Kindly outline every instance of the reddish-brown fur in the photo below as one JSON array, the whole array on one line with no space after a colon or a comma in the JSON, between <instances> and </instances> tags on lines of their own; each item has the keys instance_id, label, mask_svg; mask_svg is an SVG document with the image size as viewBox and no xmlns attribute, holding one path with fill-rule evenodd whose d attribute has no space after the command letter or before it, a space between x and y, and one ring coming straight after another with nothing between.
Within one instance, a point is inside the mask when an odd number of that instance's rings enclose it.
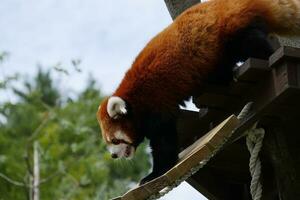
<instances>
[{"instance_id":1,"label":"reddish-brown fur","mask_svg":"<svg viewBox=\"0 0 300 200\"><path fill-rule=\"evenodd\" d=\"M250 24L255 18L260 18L264 19L270 31L288 31L284 25L280 25L284 17L278 16L290 11L284 10L280 4L286 0L279 0L279 2L274 0L211 0L211 1L196 5L186 11L181 15L169 26L150 41L138 56L126 74L113 96L119 96L130 105L134 116L139 116L143 121L143 117L149 112L156 113L176 113L179 102L196 93L201 87L202 81L207 77L208 73L214 70L218 65L218 58L222 57L224 44L227 39L231 37L234 33ZM129 124L135 123L138 119L129 119L111 120L108 115L106 110L107 100L104 100L98 114L104 128L103 133L111 133L114 131L104 131L121 127L130 137L134 138L134 126ZM290 5L292 1L288 0L290 7L294 6L295 8L299 5Z\"/></svg>"}]
</instances>

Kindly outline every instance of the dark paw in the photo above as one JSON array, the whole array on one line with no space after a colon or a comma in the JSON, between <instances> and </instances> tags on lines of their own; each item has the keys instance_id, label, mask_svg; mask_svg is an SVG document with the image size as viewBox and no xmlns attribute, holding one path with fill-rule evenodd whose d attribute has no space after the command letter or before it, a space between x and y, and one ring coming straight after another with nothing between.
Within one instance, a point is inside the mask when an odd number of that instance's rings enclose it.
<instances>
[{"instance_id":1,"label":"dark paw","mask_svg":"<svg viewBox=\"0 0 300 200\"><path fill-rule=\"evenodd\" d=\"M157 176L152 173L151 173L145 177L139 182L139 186L144 184L156 178L157 177L159 176Z\"/></svg>"}]
</instances>

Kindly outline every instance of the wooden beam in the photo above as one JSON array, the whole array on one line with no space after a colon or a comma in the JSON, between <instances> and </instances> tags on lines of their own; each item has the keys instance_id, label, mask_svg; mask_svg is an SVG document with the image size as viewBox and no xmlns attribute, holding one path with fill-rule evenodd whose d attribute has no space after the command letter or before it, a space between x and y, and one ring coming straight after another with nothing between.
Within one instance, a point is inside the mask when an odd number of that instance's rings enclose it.
<instances>
[{"instance_id":1,"label":"wooden beam","mask_svg":"<svg viewBox=\"0 0 300 200\"><path fill-rule=\"evenodd\" d=\"M235 71L235 77L239 80L247 82L259 82L267 73L271 71L271 69L267 60L258 59L254 58L250 58L252 59L245 60L247 61L240 67Z\"/></svg>"},{"instance_id":2,"label":"wooden beam","mask_svg":"<svg viewBox=\"0 0 300 200\"><path fill-rule=\"evenodd\" d=\"M281 117L289 117L297 115L299 116L299 112L297 112L297 108L300 112L300 68L298 63L300 62L300 49L296 50L295 48L287 47L282 47L277 50L270 58L270 67L272 68L272 72L265 76L263 80L255 87L249 88L244 98L254 102L253 106L252 111L246 120L244 120L235 132L232 138L234 142L235 141L243 136L243 132L250 127L253 123L259 119L262 120L262 117L266 116Z\"/></svg>"},{"instance_id":3,"label":"wooden beam","mask_svg":"<svg viewBox=\"0 0 300 200\"><path fill-rule=\"evenodd\" d=\"M196 4L202 2L199 0L165 0L166 5L173 20L185 10L190 7Z\"/></svg>"}]
</instances>

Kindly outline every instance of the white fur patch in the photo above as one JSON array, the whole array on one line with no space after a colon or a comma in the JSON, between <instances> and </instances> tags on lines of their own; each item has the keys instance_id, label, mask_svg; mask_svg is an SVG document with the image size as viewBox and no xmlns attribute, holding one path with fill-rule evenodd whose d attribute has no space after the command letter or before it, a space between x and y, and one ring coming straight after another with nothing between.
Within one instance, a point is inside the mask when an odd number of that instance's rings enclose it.
<instances>
[{"instance_id":1,"label":"white fur patch","mask_svg":"<svg viewBox=\"0 0 300 200\"><path fill-rule=\"evenodd\" d=\"M126 158L131 159L133 157L135 149L131 146L123 143L119 143L121 144L115 145L114 144L108 145L108 149L111 154L113 154L117 155L118 158Z\"/></svg>"},{"instance_id":2,"label":"white fur patch","mask_svg":"<svg viewBox=\"0 0 300 200\"><path fill-rule=\"evenodd\" d=\"M107 105L107 111L110 117L114 119L116 119L121 115L125 115L127 113L126 104L124 100L119 97L115 96L113 96L109 98Z\"/></svg>"},{"instance_id":3,"label":"white fur patch","mask_svg":"<svg viewBox=\"0 0 300 200\"><path fill-rule=\"evenodd\" d=\"M120 131L117 131L114 136L115 136L115 138L119 140L123 140L129 143L133 142L132 141L127 135Z\"/></svg>"}]
</instances>

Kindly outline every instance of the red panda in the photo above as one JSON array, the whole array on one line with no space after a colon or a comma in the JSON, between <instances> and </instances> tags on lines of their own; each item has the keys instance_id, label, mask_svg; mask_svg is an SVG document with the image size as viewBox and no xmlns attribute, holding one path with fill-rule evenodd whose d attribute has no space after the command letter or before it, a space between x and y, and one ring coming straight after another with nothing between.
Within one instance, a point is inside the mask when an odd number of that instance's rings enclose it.
<instances>
[{"instance_id":1,"label":"red panda","mask_svg":"<svg viewBox=\"0 0 300 200\"><path fill-rule=\"evenodd\" d=\"M273 32L280 34L298 34L300 29L300 0L213 0L195 5L184 12L170 25L151 40L136 58L115 92L101 103L97 115L102 131L103 139L107 144L113 158L132 157L137 146L142 142L145 137L149 139L153 157L153 172L143 179L141 183L146 182L162 174L175 164L177 159L176 120L180 103L185 99L198 93L204 82L212 80L218 82L223 83L232 78L232 68L237 61L242 61L249 57L268 58L273 51L267 40L267 34Z\"/></svg>"}]
</instances>

